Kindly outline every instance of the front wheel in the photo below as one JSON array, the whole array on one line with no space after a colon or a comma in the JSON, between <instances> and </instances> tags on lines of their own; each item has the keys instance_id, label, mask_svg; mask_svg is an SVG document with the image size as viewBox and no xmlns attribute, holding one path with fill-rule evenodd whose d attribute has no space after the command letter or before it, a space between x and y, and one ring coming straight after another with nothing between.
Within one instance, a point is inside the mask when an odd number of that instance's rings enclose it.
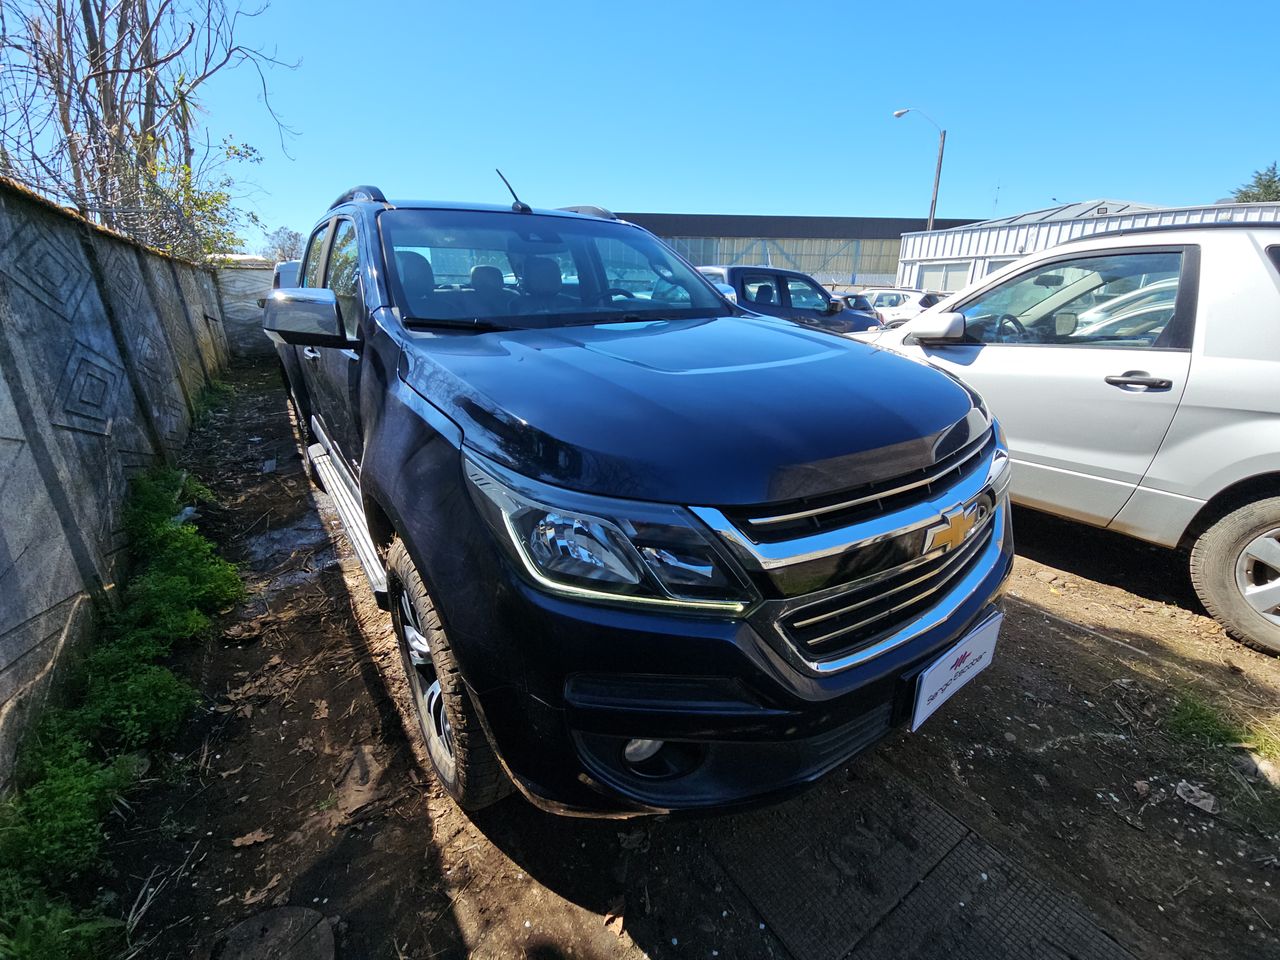
<instances>
[{"instance_id":1,"label":"front wheel","mask_svg":"<svg viewBox=\"0 0 1280 960\"><path fill-rule=\"evenodd\" d=\"M453 657L452 650L435 607L403 543L396 538L388 553L388 582L394 626L417 725L437 780L464 810L477 810L490 805L510 793L510 784L485 733Z\"/></svg>"},{"instance_id":2,"label":"front wheel","mask_svg":"<svg viewBox=\"0 0 1280 960\"><path fill-rule=\"evenodd\" d=\"M1193 546L1190 561L1191 579L1202 602L1233 638L1263 652L1280 654L1280 498L1269 498L1241 507L1222 518L1201 535Z\"/></svg>"}]
</instances>

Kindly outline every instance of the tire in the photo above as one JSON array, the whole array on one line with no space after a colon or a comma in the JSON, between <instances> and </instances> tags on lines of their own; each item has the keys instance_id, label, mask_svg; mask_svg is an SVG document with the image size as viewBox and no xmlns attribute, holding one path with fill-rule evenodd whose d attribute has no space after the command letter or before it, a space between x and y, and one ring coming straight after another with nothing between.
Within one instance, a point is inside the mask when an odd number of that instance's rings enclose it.
<instances>
[{"instance_id":1,"label":"tire","mask_svg":"<svg viewBox=\"0 0 1280 960\"><path fill-rule=\"evenodd\" d=\"M474 812L498 801L511 792L511 785L482 726L458 668L437 611L402 541L396 538L388 551L387 566L393 622L418 729L437 780L463 809Z\"/></svg>"},{"instance_id":2,"label":"tire","mask_svg":"<svg viewBox=\"0 0 1280 960\"><path fill-rule=\"evenodd\" d=\"M1217 521L1196 540L1190 556L1191 579L1202 602L1233 638L1262 652L1280 655L1280 497L1261 500L1241 507Z\"/></svg>"}]
</instances>

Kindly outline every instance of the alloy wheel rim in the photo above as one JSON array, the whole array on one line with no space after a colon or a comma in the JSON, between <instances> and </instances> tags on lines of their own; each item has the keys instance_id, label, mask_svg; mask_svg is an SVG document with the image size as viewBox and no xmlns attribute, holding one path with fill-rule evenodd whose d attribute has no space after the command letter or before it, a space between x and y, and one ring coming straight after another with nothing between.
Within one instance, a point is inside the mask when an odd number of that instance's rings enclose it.
<instances>
[{"instance_id":1,"label":"alloy wheel rim","mask_svg":"<svg viewBox=\"0 0 1280 960\"><path fill-rule=\"evenodd\" d=\"M1246 545L1237 560L1235 575L1237 587L1246 603L1260 615L1276 625L1280 625L1280 526L1266 532L1255 538Z\"/></svg>"},{"instance_id":2,"label":"alloy wheel rim","mask_svg":"<svg viewBox=\"0 0 1280 960\"><path fill-rule=\"evenodd\" d=\"M406 592L400 590L397 606L399 615L401 648L415 705L424 734L439 745L452 761L454 757L454 737L444 702L443 691L431 657L429 640L423 632L416 612Z\"/></svg>"}]
</instances>

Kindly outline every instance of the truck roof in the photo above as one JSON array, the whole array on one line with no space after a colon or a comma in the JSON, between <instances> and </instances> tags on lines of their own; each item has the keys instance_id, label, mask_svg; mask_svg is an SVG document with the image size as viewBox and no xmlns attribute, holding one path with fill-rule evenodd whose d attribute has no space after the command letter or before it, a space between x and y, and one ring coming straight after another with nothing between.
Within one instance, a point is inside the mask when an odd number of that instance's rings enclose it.
<instances>
[{"instance_id":1,"label":"truck roof","mask_svg":"<svg viewBox=\"0 0 1280 960\"><path fill-rule=\"evenodd\" d=\"M412 199L388 199L379 188L369 185L361 185L344 192L331 203L329 210L351 203L365 202L379 204L385 208L459 210L482 212L512 212L516 209L512 204ZM608 209L593 205L579 205L555 209L537 208L525 208L519 211L529 214L587 219L619 220Z\"/></svg>"}]
</instances>

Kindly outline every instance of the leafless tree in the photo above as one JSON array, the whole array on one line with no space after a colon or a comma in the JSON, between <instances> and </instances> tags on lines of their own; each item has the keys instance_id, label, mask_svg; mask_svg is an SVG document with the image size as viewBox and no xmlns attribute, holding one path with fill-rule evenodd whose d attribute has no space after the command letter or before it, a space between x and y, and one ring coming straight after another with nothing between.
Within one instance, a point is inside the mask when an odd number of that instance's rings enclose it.
<instances>
[{"instance_id":1,"label":"leafless tree","mask_svg":"<svg viewBox=\"0 0 1280 960\"><path fill-rule=\"evenodd\" d=\"M219 0L0 0L0 170L79 210L84 215L147 242L190 255L206 255L234 238L235 215L219 164L229 158L255 157L251 147L210 139L199 124L200 97L207 82L222 71L239 67L257 71L267 109L272 111L264 70L284 63L272 52L247 45L236 39L242 20L260 15L266 7L247 9Z\"/></svg>"},{"instance_id":2,"label":"leafless tree","mask_svg":"<svg viewBox=\"0 0 1280 960\"><path fill-rule=\"evenodd\" d=\"M301 233L288 227L280 227L266 235L266 243L261 252L264 256L277 262L299 259L301 256L303 239Z\"/></svg>"}]
</instances>

